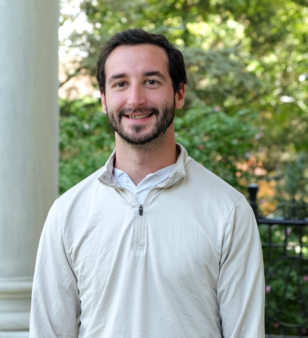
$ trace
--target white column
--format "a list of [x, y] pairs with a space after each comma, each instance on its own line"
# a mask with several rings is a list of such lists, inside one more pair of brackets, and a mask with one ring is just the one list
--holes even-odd
[[42, 228], [49, 209], [57, 196], [58, 146], [58, 101], [57, 97], [58, 83], [58, 15], [59, 7], [58, 0], [0, 0], [0, 337], [27, 337], [26, 332], [29, 328], [30, 298], [37, 248]]

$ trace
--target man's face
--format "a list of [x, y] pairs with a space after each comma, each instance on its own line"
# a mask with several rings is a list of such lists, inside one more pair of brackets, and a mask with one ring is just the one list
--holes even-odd
[[159, 136], [166, 131], [173, 132], [170, 127], [173, 121], [175, 108], [181, 108], [184, 103], [184, 95], [185, 89], [184, 85], [178, 93], [174, 94], [172, 83], [168, 70], [168, 58], [166, 52], [161, 48], [157, 46], [149, 44], [144, 45], [128, 46], [119, 46], [108, 56], [105, 66], [106, 81], [105, 84], [105, 95], [102, 94], [103, 111], [107, 114], [110, 124], [118, 135], [127, 142], [133, 144], [144, 144], [151, 141]]

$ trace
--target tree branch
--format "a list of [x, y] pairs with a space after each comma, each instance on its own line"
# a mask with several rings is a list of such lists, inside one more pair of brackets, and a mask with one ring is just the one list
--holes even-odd
[[71, 79], [80, 73], [80, 71], [84, 68], [81, 66], [76, 69], [75, 70], [73, 73], [68, 75], [66, 79], [62, 82], [59, 83], [59, 88], [60, 88]]

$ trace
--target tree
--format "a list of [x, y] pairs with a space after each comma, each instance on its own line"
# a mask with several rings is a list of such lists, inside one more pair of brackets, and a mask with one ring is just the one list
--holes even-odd
[[[305, 1], [278, 0], [274, 2], [267, 0], [234, 1], [180, 0], [137, 0], [131, 1], [115, 0], [93, 1], [85, 0], [80, 2], [81, 14], [86, 15], [89, 26], [88, 30], [74, 32], [70, 38], [70, 49], [77, 48], [87, 56], [76, 62], [75, 69], [69, 77], [83, 72], [89, 74], [96, 86], [95, 76], [97, 56], [102, 45], [112, 35], [127, 28], [140, 27], [152, 32], [164, 34], [182, 51], [186, 61], [189, 81], [185, 107], [176, 115], [185, 120], [185, 115], [197, 102], [213, 108], [219, 105], [226, 115], [238, 117], [238, 112], [248, 109], [251, 115], [247, 114], [241, 116], [241, 121], [251, 123], [257, 128], [254, 142], [250, 140], [250, 153], [263, 162], [263, 167], [271, 174], [276, 174], [285, 153], [295, 153], [301, 151], [307, 151], [308, 135], [307, 59], [307, 40], [308, 24], [306, 19], [308, 11]], [[76, 16], [63, 15], [63, 22]], [[246, 161], [243, 156], [236, 161]], [[253, 114], [257, 114], [258, 118], [253, 120]], [[237, 131], [233, 131], [234, 139]]]
[[81, 11], [86, 14], [91, 30], [75, 33], [71, 37], [71, 48], [79, 47], [87, 56], [76, 67], [77, 73], [84, 69], [94, 78], [98, 52], [104, 42], [113, 34], [128, 28], [141, 27], [149, 31], [163, 34], [181, 49], [185, 57], [190, 82], [188, 89], [185, 109], [189, 109], [194, 101], [199, 99], [210, 106], [222, 106], [228, 115], [247, 108], [258, 113], [259, 117], [254, 123], [259, 128], [266, 126], [257, 135], [260, 152], [255, 155], [263, 160], [265, 168], [270, 172], [276, 170], [283, 153], [307, 150], [308, 139], [307, 124], [308, 105], [307, 90], [307, 40], [308, 24], [306, 19], [308, 10], [306, 1], [279, 0], [274, 2], [267, 0], [234, 1], [184, 0], [138, 0], [130, 1], [116, 0], [92, 1], [86, 0], [81, 2]]

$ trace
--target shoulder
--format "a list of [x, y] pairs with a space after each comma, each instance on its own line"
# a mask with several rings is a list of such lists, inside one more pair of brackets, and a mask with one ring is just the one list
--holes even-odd
[[56, 207], [63, 216], [75, 210], [84, 210], [84, 207], [91, 203], [92, 199], [96, 195], [98, 191], [104, 189], [104, 186], [100, 183], [98, 179], [100, 175], [104, 168], [105, 167], [101, 167], [101, 168], [74, 186], [58, 198], [55, 202]]
[[191, 158], [186, 170], [187, 176], [187, 182], [193, 189], [196, 195], [202, 200], [206, 199], [208, 201], [212, 204], [216, 204], [221, 210], [225, 210], [229, 215], [234, 208], [237, 203], [242, 203], [241, 200], [245, 203], [246, 199], [242, 194], [223, 180], [206, 168], [201, 165], [197, 162]]

